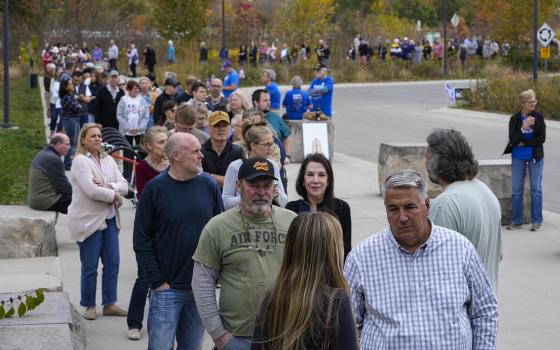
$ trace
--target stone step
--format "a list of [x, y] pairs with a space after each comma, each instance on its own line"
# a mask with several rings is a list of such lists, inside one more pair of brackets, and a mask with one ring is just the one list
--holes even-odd
[[12, 293], [20, 291], [35, 290], [33, 289], [43, 288], [47, 291], [62, 291], [62, 281], [60, 273], [59, 257], [36, 257], [38, 258], [14, 259], [0, 259], [0, 279], [2, 282], [0, 285], [0, 293]]

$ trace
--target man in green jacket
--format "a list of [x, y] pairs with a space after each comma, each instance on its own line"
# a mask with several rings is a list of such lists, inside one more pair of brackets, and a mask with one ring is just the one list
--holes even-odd
[[28, 205], [32, 208], [38, 210], [55, 211], [66, 214], [72, 197], [72, 188], [65, 174], [64, 166], [61, 157], [64, 157], [70, 150], [70, 142], [67, 135], [60, 133], [55, 133], [51, 139], [49, 144], [43, 149], [37, 153], [31, 163], [29, 172]]

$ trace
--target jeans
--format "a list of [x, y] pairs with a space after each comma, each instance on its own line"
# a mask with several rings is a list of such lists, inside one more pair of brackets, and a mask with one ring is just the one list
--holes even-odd
[[64, 129], [65, 129], [70, 141], [71, 147], [70, 151], [69, 151], [64, 158], [64, 165], [66, 170], [70, 169], [72, 162], [72, 158], [76, 150], [77, 145], [79, 136], [80, 128], [80, 122], [79, 118], [68, 118], [63, 116], [61, 117]]
[[61, 108], [56, 108], [54, 104], [51, 104], [51, 114], [50, 127], [50, 131], [54, 131], [56, 130], [57, 132], [61, 130], [61, 126], [58, 120], [61, 113]]
[[134, 328], [141, 329], [143, 325], [144, 311], [146, 300], [148, 294], [149, 286], [147, 279], [144, 273], [138, 267], [138, 276], [133, 287], [130, 300], [127, 319], [128, 328], [130, 329]]
[[80, 129], [82, 128], [84, 124], [88, 123], [92, 123], [95, 119], [93, 115], [91, 114], [87, 114], [89, 115], [82, 115], [80, 118]]
[[84, 307], [96, 307], [96, 296], [97, 274], [99, 258], [101, 259], [103, 265], [102, 286], [102, 305], [107, 305], [115, 303], [117, 299], [117, 284], [120, 260], [119, 250], [118, 231], [116, 225], [115, 218], [106, 220], [107, 228], [103, 230], [99, 230], [82, 242], [78, 242], [80, 252], [81, 270], [81, 296], [80, 305]]
[[148, 333], [149, 339], [148, 350], [169, 350], [173, 349], [174, 341], [176, 337], [177, 343], [177, 350], [199, 350], [202, 345], [204, 333], [204, 327], [198, 313], [193, 294], [191, 290], [170, 289], [158, 292], [153, 290], [150, 293], [150, 305], [148, 319]]
[[512, 163], [511, 167], [512, 171], [512, 224], [523, 224], [523, 211], [524, 213], [523, 201], [525, 177], [527, 167], [529, 172], [531, 204], [531, 223], [540, 224], [543, 222], [542, 211], [542, 179], [544, 158], [537, 162], [530, 160], [523, 160], [512, 158]]
[[251, 347], [251, 337], [244, 337], [232, 336], [228, 342], [226, 344], [221, 350], [249, 350]]

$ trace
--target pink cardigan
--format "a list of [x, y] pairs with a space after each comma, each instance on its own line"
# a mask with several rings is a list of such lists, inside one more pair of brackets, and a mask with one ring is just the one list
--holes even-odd
[[[98, 186], [93, 181], [94, 178], [104, 182], [103, 177], [98, 166], [87, 155], [77, 154], [73, 161], [71, 170], [72, 194], [72, 201], [68, 209], [68, 221], [70, 236], [77, 241], [82, 242], [95, 232], [106, 228], [105, 220], [111, 209], [116, 191], [124, 195], [128, 192], [128, 185], [114, 160], [109, 156], [105, 154], [101, 156], [100, 163], [105, 172], [110, 174], [111, 181], [109, 183], [113, 189]], [[118, 209], [115, 208], [116, 212], [116, 221], [117, 227], [120, 227]]]

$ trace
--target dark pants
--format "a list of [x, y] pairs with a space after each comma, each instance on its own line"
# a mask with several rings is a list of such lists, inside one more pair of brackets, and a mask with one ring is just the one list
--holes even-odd
[[136, 77], [136, 63], [131, 63], [129, 66], [131, 73], [131, 77]]
[[144, 311], [149, 288], [149, 284], [145, 275], [138, 267], [138, 276], [133, 287], [128, 311], [127, 320], [128, 328], [130, 329], [135, 328], [140, 330], [143, 326]]
[[110, 70], [118, 70], [117, 67], [117, 59], [109, 59]]
[[70, 204], [72, 199], [72, 195], [70, 194], [63, 194], [61, 198], [47, 210], [50, 211], [54, 211], [59, 212], [65, 214], [67, 214], [67, 209]]
[[57, 108], [56, 109], [55, 104], [51, 104], [51, 114], [50, 127], [50, 131], [55, 131], [55, 129], [58, 133], [62, 128], [62, 121], [58, 121], [61, 113], [61, 108]]
[[154, 69], [154, 64], [149, 64], [147, 65], [149, 73], [150, 74], [155, 74]]

